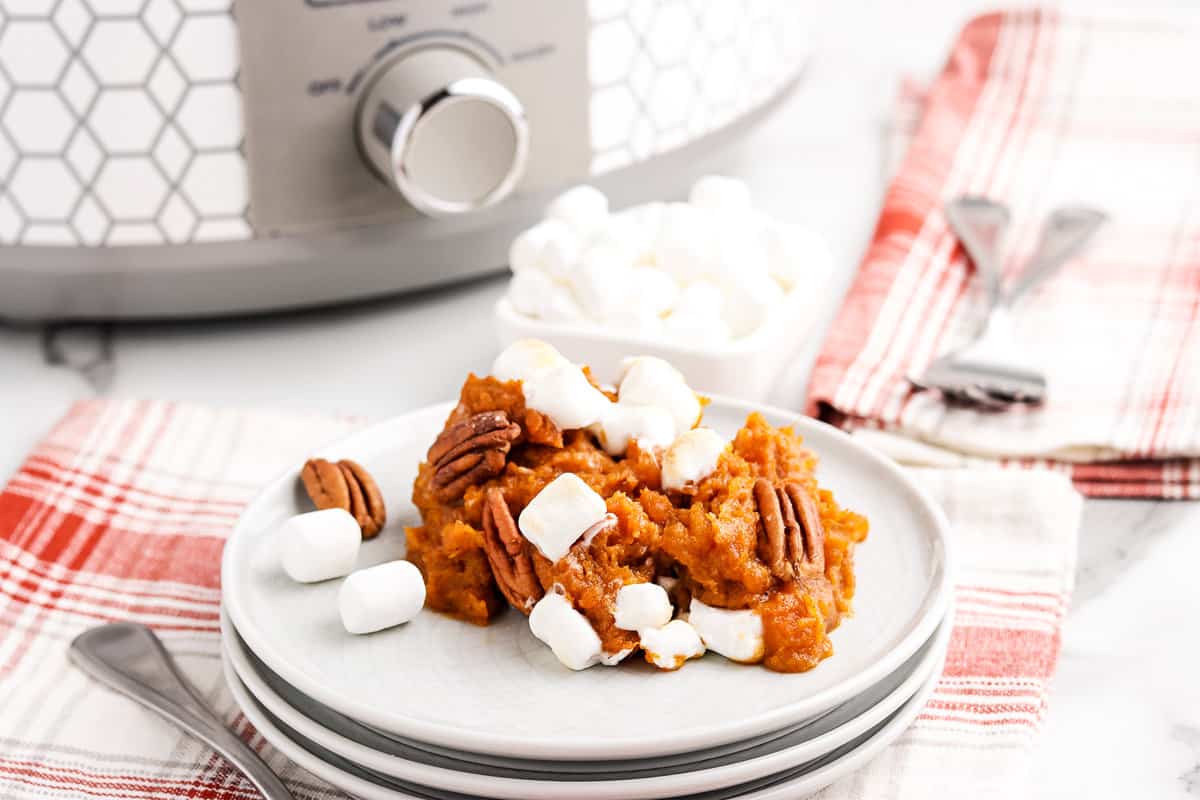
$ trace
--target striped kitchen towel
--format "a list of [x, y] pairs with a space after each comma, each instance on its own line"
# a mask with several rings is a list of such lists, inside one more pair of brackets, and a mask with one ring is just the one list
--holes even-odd
[[[1200, 113], [1195, 76], [1200, 73], [1200, 16], [1138, 17], [1123, 15], [1080, 16], [1034, 11], [989, 14], [968, 23], [928, 95], [914, 139], [888, 191], [874, 237], [815, 367], [809, 386], [809, 411], [850, 429], [870, 429], [874, 442], [891, 452], [919, 450], [933, 464], [971, 463], [984, 459], [1047, 467], [1069, 474], [1084, 494], [1103, 497], [1200, 498]], [[921, 373], [931, 360], [972, 336], [983, 317], [985, 297], [941, 210], [945, 201], [961, 194], [984, 195], [1007, 203], [1014, 213], [1003, 265], [1010, 277], [1028, 262], [1043, 218], [1056, 206], [1077, 202], [1105, 210], [1112, 219], [1083, 254], [1016, 307], [1016, 334], [1049, 376], [1049, 395], [1044, 406], [997, 413], [947, 407], [935, 392], [914, 393], [904, 376]]]
[[[268, 479], [300, 463], [316, 447], [351, 430], [352, 422], [315, 415], [231, 410], [149, 401], [93, 400], [77, 405], [31, 454], [0, 496], [0, 797], [10, 800], [57, 798], [193, 798], [249, 800], [258, 796], [249, 783], [203, 745], [150, 712], [93, 682], [67, 662], [67, 645], [83, 629], [111, 620], [133, 620], [155, 627], [182, 668], [226, 722], [255, 746], [302, 800], [341, 796], [267, 746], [240, 714], [222, 680], [218, 622], [220, 552], [240, 510]], [[829, 798], [980, 796], [979, 776], [987, 775], [989, 791], [1018, 797], [1026, 749], [1035, 744], [1058, 654], [1060, 628], [1072, 583], [1081, 500], [1063, 477], [1043, 472], [924, 470], [918, 477], [942, 503], [955, 529], [958, 579], [956, 616], [946, 668], [933, 698], [915, 725], [872, 764], [827, 790]]]

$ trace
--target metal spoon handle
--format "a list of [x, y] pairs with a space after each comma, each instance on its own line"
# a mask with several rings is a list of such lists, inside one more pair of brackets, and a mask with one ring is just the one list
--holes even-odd
[[1031, 289], [1048, 279], [1083, 248], [1086, 243], [1107, 220], [1107, 215], [1097, 210], [1083, 207], [1064, 207], [1051, 213], [1043, 225], [1036, 250], [1030, 264], [1004, 298], [1005, 305], [1012, 305]]
[[237, 736], [227, 729], [202, 700], [195, 688], [180, 674], [158, 637], [147, 626], [131, 623], [113, 623], [85, 631], [72, 642], [69, 649], [70, 658], [77, 666], [108, 687], [157, 712], [207, 743], [244, 773], [267, 800], [294, 800], [293, 796], [262, 759]]
[[974, 196], [961, 196], [946, 203], [945, 211], [950, 227], [965, 249], [976, 270], [985, 282], [990, 306], [994, 307], [1000, 303], [1002, 298], [1002, 275], [998, 257], [999, 248], [1010, 221], [1010, 214], [1006, 207], [986, 198]]

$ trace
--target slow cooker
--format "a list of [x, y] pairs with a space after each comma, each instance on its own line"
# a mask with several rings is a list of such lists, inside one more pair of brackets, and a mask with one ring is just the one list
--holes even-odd
[[697, 159], [738, 135], [793, 83], [805, 62], [809, 9], [794, 0], [526, 0], [504, 3], [456, 0], [0, 0], [0, 316], [12, 319], [127, 318], [218, 315], [346, 301], [464, 279], [503, 267], [512, 235], [535, 219], [549, 196], [574, 183], [593, 182], [621, 204], [671, 195], [695, 174]]

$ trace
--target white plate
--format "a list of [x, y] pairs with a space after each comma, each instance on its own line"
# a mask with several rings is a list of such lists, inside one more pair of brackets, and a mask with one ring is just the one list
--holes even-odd
[[426, 752], [412, 745], [397, 743], [317, 704], [266, 671], [241, 644], [227, 619], [222, 619], [222, 636], [226, 654], [244, 687], [271, 716], [299, 736], [355, 764], [387, 776], [438, 789], [512, 800], [626, 800], [630, 798], [663, 798], [733, 786], [767, 774], [777, 773], [824, 755], [873, 729], [911, 698], [942, 664], [952, 627], [947, 619], [932, 639], [898, 671], [857, 698], [838, 707], [817, 722], [784, 733], [769, 742], [728, 755], [714, 756], [690, 764], [676, 765], [657, 759], [637, 760], [637, 769], [617, 770], [612, 767], [626, 762], [594, 762], [591, 772], [553, 773], [558, 762], [522, 762], [542, 765], [542, 770], [494, 767]]
[[[409, 624], [367, 636], [350, 636], [341, 628], [336, 603], [338, 580], [310, 586], [293, 583], [282, 571], [274, 532], [285, 519], [307, 507], [294, 471], [269, 485], [245, 510], [226, 546], [222, 568], [223, 600], [233, 623], [249, 647], [273, 672], [317, 701], [359, 721], [401, 736], [459, 750], [533, 759], [623, 759], [684, 752], [734, 742], [807, 720], [853, 697], [892, 673], [924, 643], [944, 616], [950, 596], [947, 523], [941, 511], [893, 463], [828, 425], [788, 413], [717, 399], [706, 410], [706, 423], [731, 436], [751, 410], [762, 410], [772, 424], [792, 424], [821, 458], [818, 477], [845, 505], [869, 516], [873, 534], [856, 552], [858, 586], [854, 612], [833, 635], [836, 655], [807, 673], [787, 675], [735, 664], [711, 654], [674, 673], [661, 673], [641, 661], [576, 673], [565, 669], [529, 632], [524, 616], [509, 612], [485, 629], [425, 611]], [[397, 557], [404, 551], [401, 525], [418, 521], [408, 496], [417, 465], [444, 422], [449, 403], [407, 414], [360, 431], [316, 455], [359, 460], [378, 480], [389, 508], [389, 529], [362, 548], [360, 567]]]
[[[308, 740], [274, 717], [255, 701], [237, 675], [227, 653], [222, 653], [225, 676], [237, 704], [262, 736], [289, 759], [316, 776], [362, 800], [478, 800], [478, 796], [445, 791], [389, 777], [362, 767]], [[763, 776], [741, 785], [684, 796], [676, 796], [675, 800], [796, 800], [816, 792], [865, 765], [904, 732], [924, 707], [936, 686], [939, 675], [935, 672], [914, 696], [890, 717], [870, 731], [819, 758], [776, 774]], [[625, 800], [635, 800], [636, 795], [627, 795]]]

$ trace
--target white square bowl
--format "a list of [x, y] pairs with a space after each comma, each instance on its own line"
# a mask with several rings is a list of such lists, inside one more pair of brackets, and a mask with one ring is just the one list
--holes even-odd
[[536, 338], [549, 342], [573, 362], [589, 365], [598, 380], [615, 384], [622, 358], [633, 355], [653, 355], [667, 360], [684, 374], [690, 386], [697, 391], [757, 401], [766, 400], [785, 366], [809, 336], [813, 335], [826, 297], [827, 279], [806, 276], [805, 280], [786, 295], [784, 301], [774, 307], [762, 325], [751, 334], [716, 347], [693, 347], [680, 343], [649, 339], [604, 328], [546, 322], [518, 313], [505, 295], [494, 307], [495, 326], [501, 348], [521, 338]]

